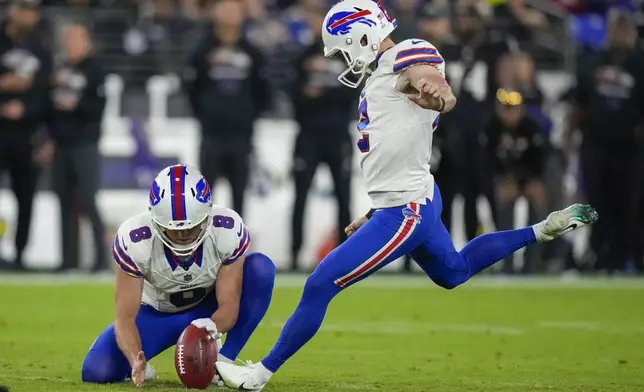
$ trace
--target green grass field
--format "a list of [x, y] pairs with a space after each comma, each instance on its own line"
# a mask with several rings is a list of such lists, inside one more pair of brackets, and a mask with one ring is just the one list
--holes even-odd
[[[346, 291], [334, 300], [321, 331], [310, 344], [288, 362], [264, 391], [392, 391], [506, 391], [510, 392], [537, 391], [587, 392], [596, 391], [644, 391], [644, 282], [625, 280], [587, 280], [564, 284], [549, 280], [530, 280], [522, 283], [494, 284], [488, 280], [478, 280], [452, 291], [438, 289], [425, 279], [417, 277], [380, 276]], [[96, 336], [113, 318], [113, 285], [109, 282], [51, 282], [51, 278], [39, 279], [32, 285], [5, 278], [0, 281], [0, 385], [7, 385], [14, 391], [119, 391], [136, 390], [131, 383], [103, 386], [87, 385], [80, 382], [80, 369], [84, 355]], [[241, 359], [257, 360], [271, 348], [300, 295], [302, 278], [280, 277], [269, 312], [242, 354]], [[147, 384], [143, 389], [153, 391], [185, 391], [174, 372], [173, 353], [172, 348], [151, 361], [161, 379]]]

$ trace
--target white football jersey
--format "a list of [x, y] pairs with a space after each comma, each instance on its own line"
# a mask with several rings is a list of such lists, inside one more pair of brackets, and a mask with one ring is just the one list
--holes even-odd
[[127, 220], [120, 226], [114, 242], [113, 257], [121, 269], [130, 275], [144, 279], [142, 303], [149, 305], [162, 312], [177, 312], [195, 306], [214, 290], [216, 278], [221, 265], [231, 264], [247, 253], [250, 243], [250, 233], [240, 217], [235, 211], [215, 205], [212, 210], [213, 218], [208, 229], [210, 231], [205, 240], [188, 259], [182, 262], [165, 246], [152, 229], [152, 218], [148, 212], [139, 214]]
[[424, 204], [425, 198], [433, 199], [434, 180], [430, 170], [433, 133], [439, 122], [439, 112], [421, 108], [409, 99], [406, 95], [396, 90], [395, 86], [401, 72], [408, 67], [417, 64], [432, 64], [445, 76], [445, 64], [442, 57], [434, 46], [424, 40], [410, 39], [398, 44], [379, 55], [376, 61], [376, 68], [368, 79], [361, 94], [359, 106], [360, 116], [358, 127], [360, 134], [358, 146], [362, 154], [361, 163], [363, 178], [372, 202], [372, 208], [383, 208], [399, 206], [415, 201]]

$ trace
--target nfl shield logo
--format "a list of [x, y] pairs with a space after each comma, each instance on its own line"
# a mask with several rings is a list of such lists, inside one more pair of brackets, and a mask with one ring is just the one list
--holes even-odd
[[192, 280], [193, 278], [191, 274], [185, 274], [183, 278], [185, 282], [188, 282]]

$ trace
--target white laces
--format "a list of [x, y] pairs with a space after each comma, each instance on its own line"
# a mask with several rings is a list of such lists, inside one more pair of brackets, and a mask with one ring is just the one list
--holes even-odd
[[238, 362], [243, 366], [247, 367], [251, 367], [255, 364], [250, 360], [242, 360], [238, 358], [234, 361], [237, 362]]

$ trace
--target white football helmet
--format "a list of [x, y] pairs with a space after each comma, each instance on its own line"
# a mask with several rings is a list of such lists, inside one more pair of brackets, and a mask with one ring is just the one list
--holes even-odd
[[[153, 228], [165, 245], [177, 256], [190, 256], [205, 240], [211, 220], [212, 201], [210, 187], [207, 181], [196, 168], [185, 165], [175, 165], [162, 169], [152, 184], [149, 197], [149, 210], [153, 223]], [[198, 226], [202, 228], [196, 240], [189, 244], [183, 245], [172, 243], [165, 232], [169, 230], [184, 230], [191, 229]]]
[[397, 21], [389, 16], [386, 10], [379, 0], [344, 0], [334, 5], [327, 14], [323, 23], [322, 34], [324, 45], [324, 55], [329, 58], [340, 51], [349, 67], [337, 79], [348, 87], [356, 88], [361, 83], [369, 71], [370, 64], [376, 60], [381, 43], [386, 39], [397, 26]]

